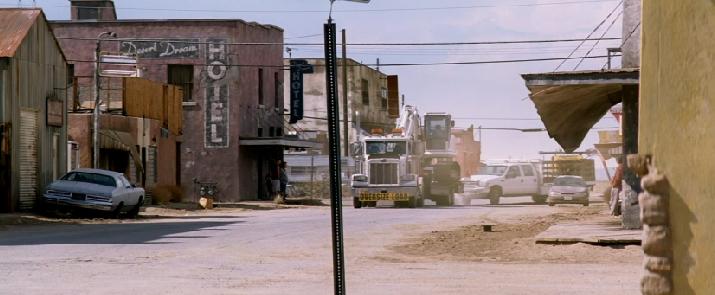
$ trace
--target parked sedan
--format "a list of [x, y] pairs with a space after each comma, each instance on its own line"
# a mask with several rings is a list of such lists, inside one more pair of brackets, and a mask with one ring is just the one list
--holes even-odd
[[549, 191], [547, 201], [549, 206], [552, 206], [556, 204], [581, 204], [585, 206], [589, 206], [589, 197], [588, 186], [580, 176], [567, 176], [558, 176], [555, 180]]
[[137, 188], [126, 179], [123, 174], [111, 171], [96, 169], [77, 169], [66, 174], [58, 180], [49, 185], [43, 197], [44, 205], [50, 205], [65, 206], [110, 212], [116, 215], [125, 212], [130, 216], [136, 216], [143, 204], [145, 192], [142, 188]]

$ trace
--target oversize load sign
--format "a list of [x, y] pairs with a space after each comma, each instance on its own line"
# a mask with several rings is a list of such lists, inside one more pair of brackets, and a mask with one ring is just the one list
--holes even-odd
[[204, 110], [205, 110], [205, 148], [225, 148], [229, 147], [229, 104], [228, 100], [229, 94], [228, 81], [226, 77], [228, 70], [228, 63], [226, 43], [226, 39], [207, 39], [206, 62], [206, 90]]
[[199, 47], [197, 39], [175, 39], [177, 40], [157, 41], [122, 41], [120, 44], [120, 50], [122, 53], [134, 55], [139, 58], [199, 58]]

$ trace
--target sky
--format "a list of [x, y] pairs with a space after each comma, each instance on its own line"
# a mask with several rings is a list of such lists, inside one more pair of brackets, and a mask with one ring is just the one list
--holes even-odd
[[[346, 28], [348, 43], [499, 41], [585, 38], [619, 4], [619, 0], [373, 0], [368, 4], [339, 1], [334, 4], [333, 18], [339, 30]], [[449, 112], [455, 119], [457, 127], [482, 126], [486, 128], [543, 128], [520, 74], [553, 71], [561, 61], [492, 64], [486, 65], [447, 65], [379, 68], [385, 73], [399, 76], [400, 92], [405, 95], [407, 104], [416, 105], [421, 112]], [[119, 19], [234, 18], [279, 26], [284, 29], [285, 42], [322, 42], [322, 24], [327, 20], [329, 0], [115, 0]], [[381, 64], [473, 61], [567, 57], [580, 43], [570, 43], [442, 46], [438, 47], [390, 47], [384, 46], [364, 47], [352, 46], [347, 49], [348, 57], [371, 65], [379, 58]], [[483, 159], [540, 159], [539, 151], [560, 151], [560, 146], [545, 132], [529, 133], [498, 130], [482, 130]], [[42, 7], [49, 20], [69, 19], [69, 0], [37, 0], [35, 5]], [[620, 6], [591, 37], [621, 37]], [[575, 58], [583, 56], [593, 47], [589, 55], [605, 55], [607, 47], [619, 47], [619, 40], [604, 40], [597, 44], [588, 41], [574, 53]], [[322, 46], [292, 46], [292, 57], [323, 57]], [[585, 59], [577, 70], [601, 69], [607, 61], [600, 59]], [[582, 143], [580, 150], [591, 148], [598, 140], [598, 133], [593, 129]], [[617, 127], [618, 123], [612, 116], [607, 115], [594, 127], [599, 128]], [[569, 60], [559, 70], [572, 70], [579, 60]], [[18, 1], [0, 0], [0, 7], [17, 7]], [[22, 5], [33, 5], [32, 0], [23, 0]], [[510, 120], [496, 120], [492, 118], [505, 118]]]

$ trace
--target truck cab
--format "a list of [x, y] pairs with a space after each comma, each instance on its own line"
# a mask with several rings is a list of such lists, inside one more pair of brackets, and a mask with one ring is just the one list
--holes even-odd
[[423, 204], [419, 189], [419, 179], [418, 175], [420, 144], [398, 135], [373, 135], [353, 144], [353, 156], [355, 156], [358, 173], [353, 175], [351, 179], [351, 185], [355, 207], [360, 208], [364, 206], [375, 206], [378, 201], [392, 201], [397, 206], [417, 207]]

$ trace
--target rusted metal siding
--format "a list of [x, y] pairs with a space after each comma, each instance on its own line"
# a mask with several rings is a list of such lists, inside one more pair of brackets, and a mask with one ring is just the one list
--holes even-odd
[[[47, 125], [46, 119], [48, 98], [61, 100], [66, 110], [66, 81], [67, 65], [63, 54], [43, 14], [38, 10], [29, 10], [37, 14], [33, 23], [28, 26], [20, 44], [9, 58], [9, 64], [3, 89], [6, 103], [8, 117], [4, 118], [13, 129], [11, 144], [11, 173], [13, 178], [11, 181], [13, 202], [17, 204], [20, 199], [20, 181], [29, 181], [22, 177], [32, 177], [20, 175], [20, 170], [27, 160], [20, 157], [20, 153], [23, 148], [20, 144], [20, 130], [24, 129], [21, 119], [21, 110], [33, 111], [37, 112], [37, 171], [35, 196], [39, 195], [47, 184], [53, 180], [53, 170], [65, 171], [66, 167], [66, 161], [54, 161], [53, 159], [66, 159], [67, 144], [60, 144], [57, 148], [53, 147], [53, 137], [57, 135], [60, 143], [66, 142], [66, 134], [67, 118], [65, 112], [62, 127], [52, 127]], [[0, 10], [0, 15], [6, 14], [8, 10]], [[29, 206], [23, 202], [23, 208]]]
[[23, 41], [28, 31], [33, 25], [38, 17], [42, 12], [38, 9], [0, 9], [0, 57], [13, 57], [17, 49]]

